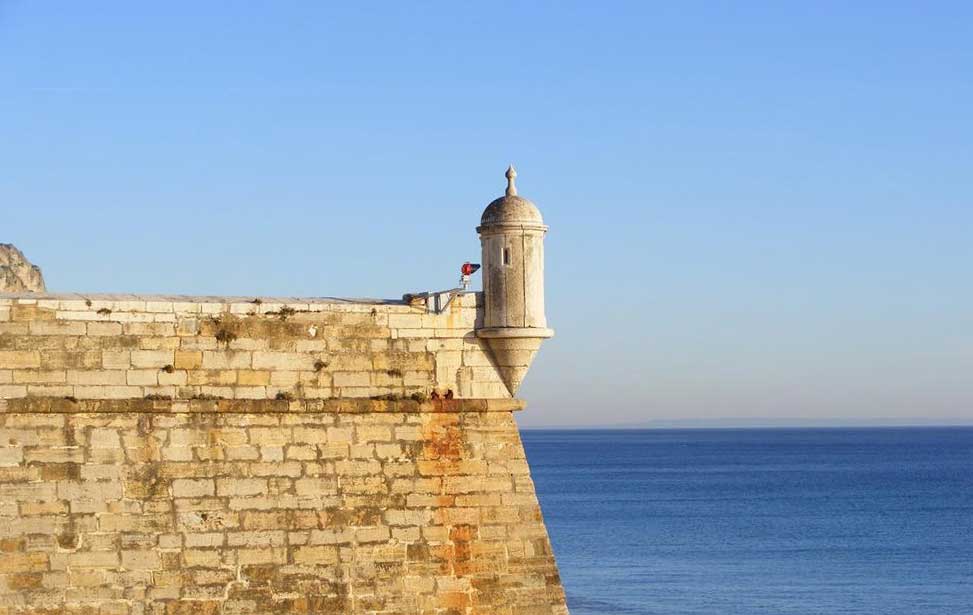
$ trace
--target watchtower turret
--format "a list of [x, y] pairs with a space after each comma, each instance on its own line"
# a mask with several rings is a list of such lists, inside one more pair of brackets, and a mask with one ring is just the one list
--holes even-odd
[[511, 395], [516, 393], [542, 341], [553, 336], [553, 330], [547, 328], [544, 306], [544, 269], [543, 240], [548, 228], [536, 206], [529, 200], [518, 195], [515, 180], [518, 174], [511, 164], [506, 173], [508, 183], [505, 195], [491, 202], [484, 211], [477, 231], [481, 237], [485, 312], [482, 328], [476, 334], [487, 342], [502, 377]]

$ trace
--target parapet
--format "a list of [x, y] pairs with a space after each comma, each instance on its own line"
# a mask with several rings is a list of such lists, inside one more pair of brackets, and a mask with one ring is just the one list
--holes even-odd
[[474, 334], [478, 321], [482, 321], [482, 293], [459, 295], [441, 315], [403, 301], [281, 298], [102, 295], [0, 295], [0, 379], [0, 399], [42, 397], [79, 399], [242, 400], [412, 399], [422, 401], [441, 399], [511, 399], [486, 345]]

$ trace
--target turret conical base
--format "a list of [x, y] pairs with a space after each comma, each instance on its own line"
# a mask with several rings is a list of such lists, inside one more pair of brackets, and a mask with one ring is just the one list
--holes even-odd
[[477, 336], [483, 338], [489, 348], [499, 374], [511, 395], [515, 395], [521, 384], [541, 344], [544, 340], [553, 336], [553, 330], [542, 328], [491, 328], [477, 330]]

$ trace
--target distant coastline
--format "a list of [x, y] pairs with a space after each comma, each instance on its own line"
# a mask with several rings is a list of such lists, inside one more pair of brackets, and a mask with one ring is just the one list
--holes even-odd
[[641, 430], [664, 429], [810, 429], [889, 428], [973, 428], [973, 417], [966, 419], [925, 419], [917, 418], [895, 419], [785, 419], [763, 418], [688, 419], [656, 420], [642, 422], [582, 425], [531, 425], [521, 426], [521, 430]]

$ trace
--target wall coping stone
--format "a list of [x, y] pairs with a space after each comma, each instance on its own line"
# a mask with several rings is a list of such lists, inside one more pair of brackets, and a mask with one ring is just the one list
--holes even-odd
[[142, 294], [110, 293], [42, 293], [26, 292], [10, 293], [0, 292], [0, 299], [22, 300], [103, 301], [142, 301], [188, 303], [254, 303], [256, 299], [263, 303], [332, 304], [401, 305], [407, 305], [407, 301], [400, 299], [350, 298], [328, 297], [270, 297], [254, 295], [244, 296]]

